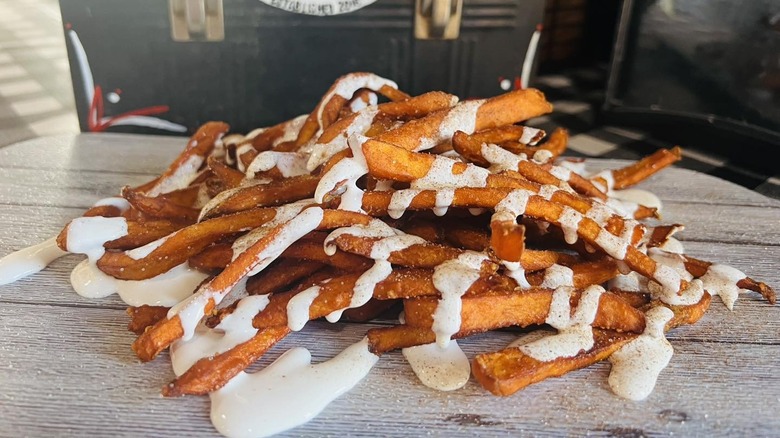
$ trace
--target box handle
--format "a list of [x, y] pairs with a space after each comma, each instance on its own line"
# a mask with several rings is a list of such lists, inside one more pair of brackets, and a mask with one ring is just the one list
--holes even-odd
[[416, 0], [415, 13], [415, 37], [418, 39], [454, 39], [458, 38], [461, 24], [462, 10], [462, 6], [463, 0]]
[[224, 41], [224, 17], [222, 0], [169, 0], [169, 14], [173, 41]]

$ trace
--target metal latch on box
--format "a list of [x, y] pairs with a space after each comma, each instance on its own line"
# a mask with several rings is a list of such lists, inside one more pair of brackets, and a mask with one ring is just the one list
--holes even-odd
[[173, 41], [222, 41], [224, 37], [224, 21], [222, 0], [169, 0], [169, 11]]
[[463, 0], [416, 0], [415, 11], [415, 37], [418, 39], [456, 39], [459, 34], [461, 22]]

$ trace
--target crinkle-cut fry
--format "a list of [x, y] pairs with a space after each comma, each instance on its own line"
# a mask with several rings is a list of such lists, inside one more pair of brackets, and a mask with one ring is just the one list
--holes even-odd
[[[678, 161], [682, 158], [682, 151], [680, 147], [676, 146], [671, 149], [660, 149], [636, 162], [623, 168], [611, 170], [614, 183], [612, 188], [617, 189], [623, 189], [636, 184], [642, 181], [668, 166]], [[603, 177], [598, 176], [594, 178], [599, 181], [603, 186], [606, 186], [606, 182]]]
[[[174, 189], [180, 188], [176, 182], [170, 182], [175, 178], [181, 175], [183, 171], [189, 173], [193, 173], [197, 171], [199, 166], [204, 162], [213, 149], [215, 144], [229, 129], [229, 125], [222, 122], [207, 122], [199, 128], [189, 141], [185, 149], [161, 175], [151, 187], [144, 191], [147, 194], [152, 196]], [[197, 161], [198, 165], [194, 170], [186, 168], [193, 165], [192, 161]], [[172, 183], [174, 187], [169, 187]]]
[[261, 207], [273, 207], [309, 198], [313, 196], [319, 181], [319, 177], [310, 175], [302, 175], [262, 184], [256, 184], [238, 188], [221, 202], [203, 214], [202, 219], [211, 218], [227, 214], [239, 212]]
[[[524, 354], [520, 348], [508, 348], [497, 352], [477, 355], [472, 361], [472, 372], [479, 383], [486, 389], [495, 395], [508, 396], [530, 385], [551, 377], [559, 377], [571, 371], [589, 366], [607, 358], [621, 347], [637, 337], [634, 333], [618, 333], [608, 330], [594, 329], [594, 348], [572, 357], [563, 357], [544, 363]], [[684, 324], [692, 324], [699, 320], [706, 311], [712, 298], [706, 293], [698, 303], [690, 306], [668, 306], [674, 313], [674, 317], [666, 324], [666, 331]]]
[[144, 332], [146, 328], [152, 326], [162, 319], [166, 318], [169, 308], [162, 306], [155, 306], [143, 305], [136, 307], [128, 307], [126, 312], [131, 318], [128, 324], [128, 330], [138, 335]]
[[[747, 276], [739, 281], [735, 284], [740, 288], [749, 290], [758, 293], [772, 305], [776, 304], [777, 295], [773, 288], [766, 284], [755, 280]], [[714, 263], [694, 258], [687, 255], [683, 255], [685, 259], [685, 264], [686, 270], [696, 278], [704, 276], [709, 268]]]
[[[616, 277], [620, 273], [616, 264], [613, 259], [603, 256], [600, 260], [581, 262], [568, 266], [573, 272], [573, 285], [577, 288], [584, 288], [593, 284], [601, 284]], [[536, 271], [527, 275], [527, 279], [530, 284], [534, 286], [540, 286], [543, 282], [545, 275], [544, 271]]]
[[[208, 297], [202, 311], [207, 315], [215, 308], [217, 300], [221, 300], [249, 272], [263, 260], [258, 260], [258, 255], [275, 242], [279, 235], [287, 229], [288, 222], [272, 228], [253, 245], [243, 252], [219, 274], [196, 291], [195, 295]], [[133, 344], [133, 349], [140, 360], [145, 362], [153, 359], [173, 342], [182, 337], [184, 333], [178, 314], [156, 324], [139, 336]], [[323, 210], [323, 216], [318, 229], [329, 229], [355, 225], [366, 225], [374, 219], [367, 215], [361, 213], [338, 210]], [[201, 305], [199, 301], [193, 301], [190, 305], [197, 306]]]
[[[546, 150], [552, 153], [553, 158], [560, 156], [566, 151], [568, 143], [569, 135], [568, 130], [561, 128], [556, 128], [544, 143], [537, 147], [536, 149], [542, 150]], [[531, 151], [535, 153], [535, 150]]]
[[[481, 208], [493, 208], [512, 191], [508, 189], [484, 188], [463, 188], [454, 190], [452, 207]], [[525, 215], [531, 218], [545, 221], [560, 227], [559, 219], [565, 207], [554, 200], [563, 200], [574, 195], [561, 191], [557, 191], [550, 201], [538, 196], [530, 196], [525, 211]], [[627, 265], [632, 269], [647, 277], [654, 278], [656, 267], [656, 262], [632, 245], [628, 245], [624, 259]], [[362, 208], [373, 215], [385, 215], [393, 193], [383, 192], [366, 192], [363, 196]], [[604, 249], [595, 241], [601, 231], [610, 227], [602, 228], [599, 224], [588, 217], [584, 217], [580, 222], [577, 231], [577, 236], [595, 248]], [[436, 193], [432, 190], [421, 191], [410, 203], [409, 210], [429, 210], [434, 208], [436, 204]], [[640, 238], [645, 231], [637, 227], [632, 240]], [[618, 216], [614, 216], [609, 220], [620, 225], [625, 222]], [[680, 287], [684, 287], [685, 283], [681, 281]]]
[[[539, 90], [531, 89], [514, 91], [485, 100], [477, 110], [473, 125], [475, 131], [493, 128], [512, 124], [551, 112], [552, 107]], [[460, 111], [462, 106], [470, 102], [462, 102], [452, 108], [438, 111], [430, 114], [420, 119], [412, 120], [397, 128], [375, 137], [379, 140], [396, 145], [408, 150], [415, 150], [429, 142], [432, 146], [450, 140], [450, 134], [441, 132], [440, 127], [447, 117]]]
[[[115, 249], [124, 250], [136, 248], [168, 235], [185, 227], [187, 223], [175, 222], [168, 220], [145, 220], [141, 221], [127, 220], [128, 233], [124, 236], [114, 240], [106, 242], [103, 246], [107, 249]], [[69, 225], [66, 225], [57, 237], [57, 244], [62, 250], [67, 251], [67, 236]]]
[[121, 193], [123, 197], [137, 210], [146, 216], [151, 218], [172, 220], [189, 223], [193, 223], [197, 220], [200, 210], [192, 207], [180, 205], [164, 195], [148, 196], [124, 186]]
[[544, 131], [530, 128], [522, 126], [510, 125], [490, 129], [478, 131], [472, 134], [468, 134], [462, 131], [456, 131], [452, 138], [452, 144], [453, 148], [467, 159], [479, 165], [487, 166], [491, 164], [481, 155], [482, 144], [499, 144], [510, 141], [517, 141], [530, 132], [536, 131], [533, 135], [532, 140], [528, 143], [534, 143], [539, 141], [546, 135]]
[[119, 279], [128, 280], [141, 280], [150, 278], [163, 273], [182, 263], [211, 244], [226, 236], [245, 231], [261, 226], [275, 217], [276, 212], [273, 208], [252, 210], [212, 219], [197, 223], [181, 229], [171, 234], [164, 242], [145, 257], [135, 259], [122, 252], [108, 252], [99, 259], [97, 265], [105, 273]]
[[212, 156], [207, 159], [207, 165], [214, 175], [222, 181], [225, 188], [228, 189], [238, 187], [245, 177], [244, 173], [227, 165], [225, 162]]
[[278, 326], [264, 329], [260, 331], [249, 340], [237, 345], [228, 351], [220, 353], [212, 357], [206, 357], [199, 360], [183, 374], [162, 389], [162, 394], [167, 397], [174, 397], [186, 395], [204, 395], [217, 390], [224, 386], [228, 381], [260, 358], [291, 331], [287, 326]]
[[[461, 323], [459, 333], [468, 334], [512, 326], [524, 327], [543, 324], [549, 313], [554, 290], [545, 288], [533, 288], [520, 291], [493, 291], [477, 295], [466, 295], [462, 297]], [[645, 320], [643, 312], [633, 307], [616, 295], [606, 292], [601, 295], [597, 313], [593, 323], [594, 327], [619, 331], [641, 333], [645, 327]], [[404, 311], [407, 326], [431, 328], [434, 322], [434, 316], [439, 299], [435, 297], [420, 297], [404, 300]], [[573, 309], [581, 298], [581, 290], [573, 292], [570, 300]]]

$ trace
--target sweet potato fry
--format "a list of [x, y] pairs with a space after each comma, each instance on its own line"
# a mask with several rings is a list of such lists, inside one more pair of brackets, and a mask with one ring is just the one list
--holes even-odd
[[200, 127], [191, 138], [185, 149], [152, 186], [145, 191], [148, 196], [154, 196], [186, 187], [195, 177], [198, 170], [213, 149], [216, 141], [220, 139], [230, 128], [227, 124], [220, 122], [208, 122]]
[[222, 192], [228, 194], [219, 200], [221, 201], [203, 214], [202, 219], [216, 217], [221, 215], [239, 212], [261, 207], [269, 207], [281, 205], [312, 197], [319, 181], [319, 177], [306, 175], [287, 178], [266, 184], [259, 184], [249, 185], [237, 188], [230, 192]]
[[[493, 353], [477, 355], [473, 361], [472, 372], [479, 383], [492, 394], [504, 396], [510, 395], [531, 384], [539, 382], [549, 377], [558, 377], [570, 371], [588, 366], [605, 359], [621, 347], [635, 338], [637, 334], [626, 333], [622, 334], [607, 330], [594, 329], [594, 347], [573, 357], [564, 357], [548, 362], [541, 362], [524, 354], [519, 348], [509, 348]], [[671, 306], [675, 316], [667, 323], [666, 330], [686, 324], [693, 324], [702, 316], [708, 307], [711, 299], [706, 293], [697, 304], [690, 306]]]
[[257, 209], [212, 219], [188, 226], [173, 233], [164, 242], [145, 257], [135, 259], [122, 252], [107, 252], [98, 262], [98, 267], [104, 272], [117, 278], [127, 280], [138, 280], [150, 278], [165, 272], [182, 263], [192, 256], [198, 253], [204, 248], [221, 238], [259, 226], [273, 219], [276, 214], [275, 209]]
[[152, 326], [162, 319], [167, 317], [168, 307], [143, 305], [138, 307], [127, 307], [127, 313], [131, 318], [128, 324], [128, 330], [138, 335], [144, 332], [146, 328]]
[[[459, 333], [467, 334], [513, 326], [525, 327], [544, 323], [548, 315], [553, 294], [553, 289], [533, 288], [518, 292], [514, 291], [492, 292], [479, 295], [467, 295], [462, 298], [461, 325]], [[631, 332], [641, 332], [645, 325], [643, 313], [613, 294], [606, 292], [600, 298], [598, 312], [592, 326], [606, 329]], [[430, 328], [433, 324], [433, 315], [439, 300], [434, 297], [421, 297], [404, 300], [406, 324], [410, 326]], [[581, 295], [577, 291], [571, 296], [572, 307], [576, 307]]]
[[230, 379], [256, 361], [289, 333], [290, 329], [285, 326], [268, 327], [258, 332], [254, 337], [247, 341], [238, 345], [232, 349], [211, 357], [202, 358], [183, 374], [163, 388], [162, 394], [167, 397], [175, 397], [185, 395], [204, 395], [223, 387]]
[[[535, 88], [510, 92], [503, 95], [488, 99], [481, 103], [473, 116], [474, 124], [474, 129], [478, 131], [512, 124], [550, 112], [553, 108], [545, 99], [543, 94]], [[408, 150], [423, 150], [434, 146], [444, 141], [448, 141], [455, 131], [461, 129], [457, 126], [449, 127], [449, 120], [460, 111], [464, 111], [464, 105], [476, 105], [467, 101], [460, 103], [453, 108], [434, 112], [423, 118], [410, 121], [400, 127], [375, 137], [380, 141], [387, 142]], [[440, 129], [443, 123], [448, 129]]]
[[166, 219], [189, 223], [194, 223], [198, 218], [201, 209], [194, 208], [178, 204], [167, 198], [163, 195], [153, 196], [147, 196], [126, 186], [122, 191], [122, 196], [136, 209], [148, 217], [160, 219]]
[[245, 174], [229, 166], [222, 161], [217, 159], [212, 156], [207, 160], [207, 164], [216, 177], [222, 181], [224, 187], [227, 189], [238, 187], [244, 179]]

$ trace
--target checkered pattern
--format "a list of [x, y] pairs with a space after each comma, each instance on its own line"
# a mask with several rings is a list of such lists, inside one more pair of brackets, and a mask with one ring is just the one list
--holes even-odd
[[76, 116], [67, 56], [61, 24], [59, 8], [57, 0], [0, 0], [0, 146], [35, 137], [79, 131], [78, 121]]
[[[597, 70], [575, 71], [565, 76], [559, 75], [540, 76], [533, 85], [543, 90], [556, 109], [553, 114], [533, 120], [530, 125], [544, 129], [550, 132], [557, 127], [563, 127], [569, 130], [571, 136], [567, 154], [577, 156], [636, 160], [653, 152], [659, 148], [668, 148], [675, 145], [651, 137], [643, 132], [612, 126], [595, 126], [595, 114], [593, 108], [604, 100], [603, 91], [604, 73]], [[705, 151], [684, 147], [682, 160], [675, 165], [716, 176], [754, 190], [767, 196], [780, 199], [780, 174], [770, 175], [730, 162], [727, 158]], [[571, 77], [577, 77], [577, 85], [572, 81]]]

